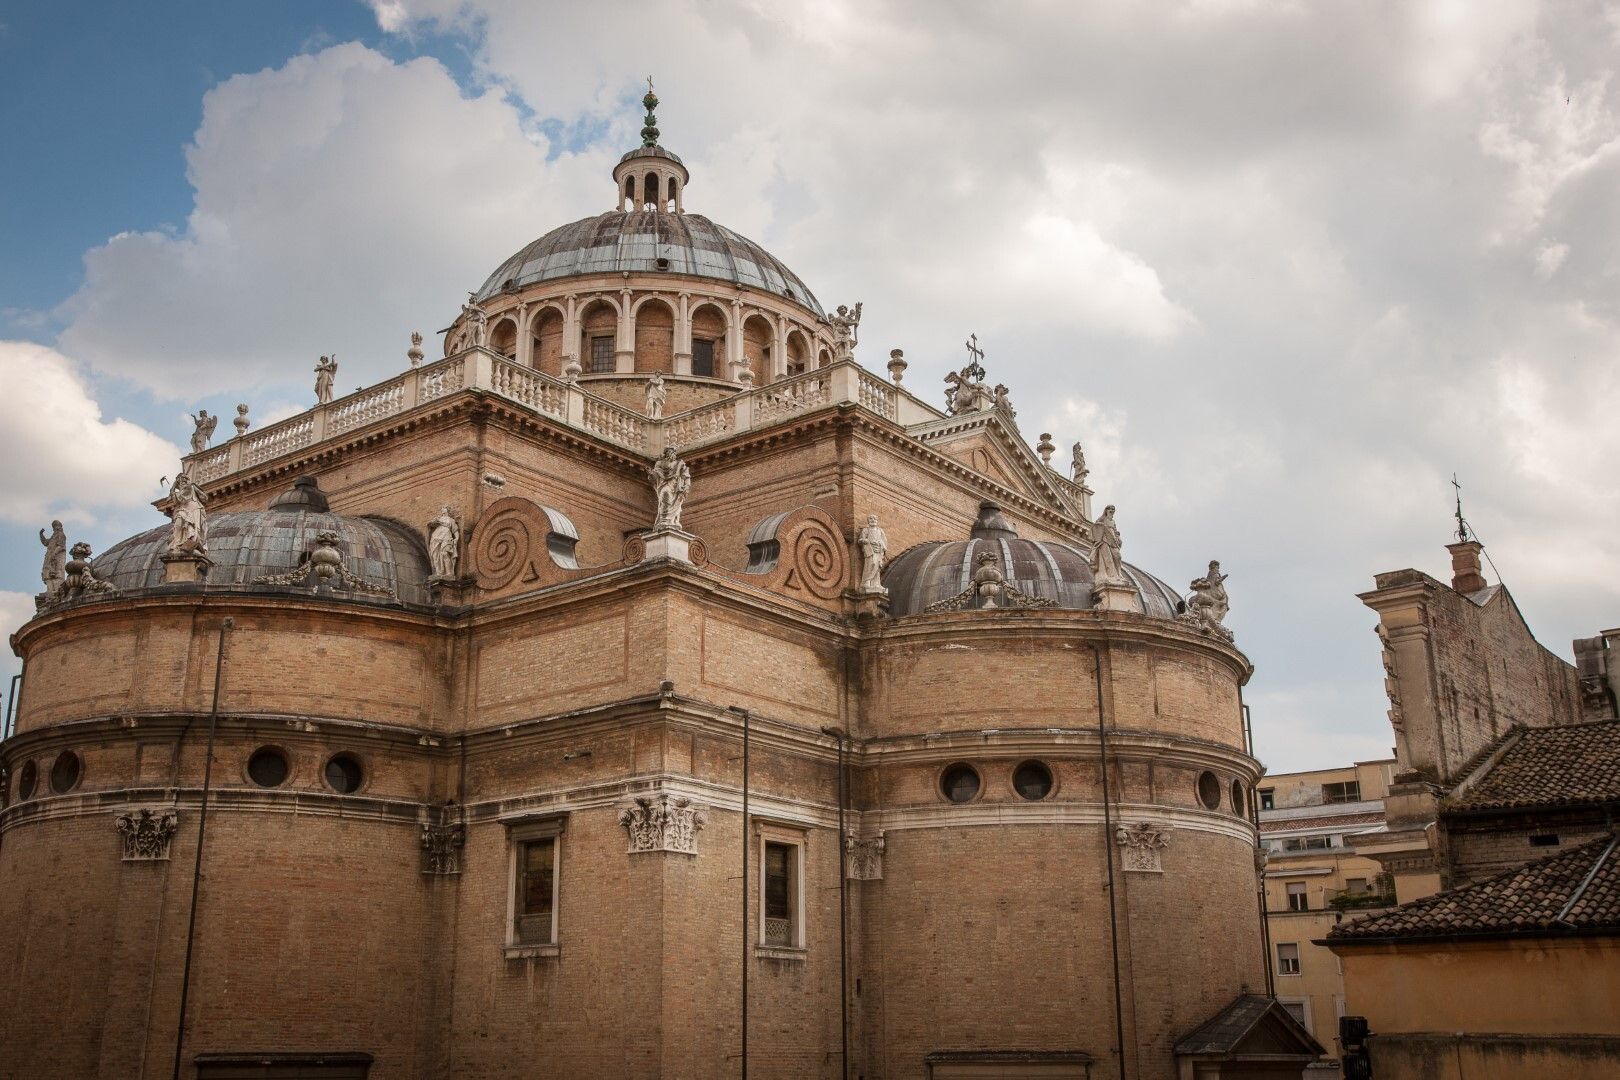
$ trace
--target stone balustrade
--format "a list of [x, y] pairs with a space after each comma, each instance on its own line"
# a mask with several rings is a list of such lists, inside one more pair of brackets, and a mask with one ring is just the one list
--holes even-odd
[[560, 379], [516, 363], [486, 348], [473, 348], [324, 404], [291, 418], [239, 436], [184, 459], [195, 481], [207, 484], [391, 418], [462, 391], [483, 391], [562, 421], [620, 447], [653, 457], [669, 445], [682, 452], [821, 408], [851, 403], [887, 420], [905, 425], [936, 420], [943, 414], [903, 390], [847, 361], [737, 392], [727, 398], [655, 421]]

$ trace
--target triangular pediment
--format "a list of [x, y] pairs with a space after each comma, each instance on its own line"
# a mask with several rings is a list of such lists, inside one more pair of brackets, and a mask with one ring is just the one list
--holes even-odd
[[948, 417], [911, 427], [908, 434], [991, 481], [1066, 516], [1079, 517], [1079, 507], [1064, 495], [1070, 490], [1024, 441], [1020, 433], [994, 408]]

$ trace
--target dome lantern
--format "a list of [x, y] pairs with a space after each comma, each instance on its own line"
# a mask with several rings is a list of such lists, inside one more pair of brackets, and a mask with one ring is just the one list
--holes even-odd
[[683, 192], [690, 175], [679, 157], [657, 144], [660, 133], [655, 113], [659, 100], [652, 90], [652, 79], [648, 78], [648, 90], [642, 99], [646, 114], [641, 132], [642, 145], [624, 155], [613, 171], [616, 193], [616, 209], [620, 211], [649, 211], [661, 213], [683, 213]]

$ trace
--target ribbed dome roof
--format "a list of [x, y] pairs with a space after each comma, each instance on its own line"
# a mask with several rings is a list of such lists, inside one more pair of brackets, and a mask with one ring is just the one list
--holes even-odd
[[[1091, 596], [1094, 581], [1088, 554], [1064, 542], [1020, 539], [992, 503], [983, 505], [972, 539], [961, 541], [933, 541], [914, 546], [892, 560], [881, 577], [889, 593], [889, 614], [896, 618], [923, 612], [932, 604], [958, 596], [970, 587], [979, 552], [992, 552], [1009, 583], [1028, 596], [1050, 600], [1058, 609], [1091, 610], [1094, 606]], [[1159, 579], [1127, 563], [1125, 569], [1136, 588], [1146, 615], [1169, 619], [1174, 618], [1182, 598], [1178, 592]]]
[[649, 211], [612, 211], [556, 228], [502, 262], [475, 295], [480, 303], [511, 289], [518, 289], [549, 280], [599, 273], [636, 272], [662, 272], [710, 278], [766, 291], [804, 305], [822, 318], [826, 313], [800, 278], [758, 244], [698, 214]]
[[[207, 521], [207, 553], [212, 565], [205, 580], [207, 588], [227, 587], [250, 588], [261, 578], [295, 572], [316, 546], [316, 537], [323, 532], [335, 532], [344, 567], [355, 578], [371, 586], [389, 589], [397, 600], [412, 604], [429, 604], [426, 582], [432, 571], [422, 542], [404, 526], [385, 519], [344, 516], [328, 512], [320, 492], [306, 481], [277, 499], [268, 510], [209, 513]], [[95, 575], [125, 593], [159, 587], [164, 575], [161, 561], [171, 534], [166, 524], [117, 543], [91, 562]], [[384, 596], [345, 589], [339, 581], [332, 592], [350, 598], [385, 600]], [[290, 586], [302, 592], [313, 591], [309, 586]], [[259, 585], [260, 589], [288, 587]]]

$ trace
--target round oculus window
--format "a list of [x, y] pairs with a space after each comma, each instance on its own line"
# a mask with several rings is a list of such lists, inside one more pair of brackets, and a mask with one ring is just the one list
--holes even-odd
[[38, 771], [36, 763], [32, 760], [27, 760], [21, 768], [18, 780], [18, 798], [24, 800], [30, 798], [35, 792], [38, 780]]
[[251, 755], [247, 764], [248, 777], [257, 785], [266, 788], [278, 787], [286, 781], [289, 771], [287, 759], [281, 751], [272, 747], [261, 747]]
[[1053, 789], [1053, 776], [1049, 766], [1037, 760], [1029, 760], [1018, 765], [1013, 774], [1013, 785], [1018, 794], [1023, 798], [1030, 801], [1038, 801], [1045, 798]]
[[50, 785], [52, 790], [59, 794], [67, 793], [77, 786], [81, 778], [82, 767], [78, 755], [70, 750], [59, 755], [53, 764], [50, 773]]
[[1246, 814], [1246, 804], [1245, 791], [1241, 781], [1233, 780], [1231, 786], [1231, 801], [1234, 812], [1241, 816]]
[[342, 794], [349, 794], [358, 790], [363, 780], [363, 774], [359, 761], [349, 754], [339, 754], [328, 760], [324, 772], [325, 781], [332, 789]]
[[1214, 810], [1219, 808], [1221, 801], [1221, 785], [1214, 773], [1206, 771], [1198, 776], [1197, 787], [1197, 792], [1200, 803], [1207, 809]]
[[977, 795], [981, 786], [981, 781], [977, 771], [967, 764], [955, 764], [947, 768], [941, 776], [941, 790], [946, 799], [954, 803], [966, 803], [972, 801]]

